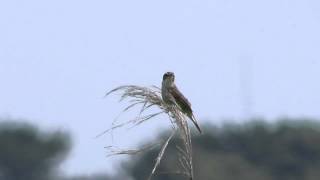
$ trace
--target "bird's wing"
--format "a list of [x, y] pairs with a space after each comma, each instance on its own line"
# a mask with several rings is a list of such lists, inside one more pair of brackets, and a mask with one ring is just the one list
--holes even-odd
[[173, 96], [176, 102], [184, 112], [188, 114], [191, 113], [192, 113], [191, 105], [187, 98], [185, 98], [183, 94], [179, 91], [177, 87], [175, 85], [170, 88], [169, 89], [170, 94]]
[[177, 105], [179, 105], [183, 113], [185, 113], [192, 121], [200, 133], [202, 132], [200, 127], [197, 122], [194, 116], [192, 111], [190, 102], [188, 101], [178, 89], [176, 86], [174, 86], [170, 88], [169, 91], [174, 98]]

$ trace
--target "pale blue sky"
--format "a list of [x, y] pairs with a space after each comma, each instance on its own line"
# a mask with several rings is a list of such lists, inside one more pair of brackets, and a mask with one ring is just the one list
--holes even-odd
[[[82, 0], [29, 1], [17, 0], [13, 1], [0, 1], [0, 117], [24, 118], [46, 129], [64, 129], [73, 132], [74, 148], [70, 157], [63, 167], [68, 174], [91, 173], [111, 168], [120, 159], [116, 158], [105, 159], [106, 152], [103, 147], [111, 143], [110, 137], [104, 137], [97, 140], [92, 137], [110, 126], [113, 119], [125, 104], [118, 104], [114, 96], [105, 99], [101, 98], [107, 90], [123, 84], [160, 85], [163, 72], [170, 70], [176, 73], [178, 85], [192, 103], [196, 114], [202, 123], [208, 119], [213, 123], [221, 123], [224, 118], [231, 118], [238, 122], [248, 116], [260, 116], [271, 120], [282, 116], [299, 117], [303, 116], [320, 118], [320, 82], [320, 1], [316, 0], [220, 0], [174, 1], [170, 0], [152, 1], [132, 0], [108, 1], [103, 0], [87, 1]], [[129, 130], [127, 137], [120, 131], [116, 136], [115, 144], [130, 146], [154, 137], [159, 127], [164, 128], [168, 126], [168, 122], [163, 117], [150, 122], [141, 128]]]

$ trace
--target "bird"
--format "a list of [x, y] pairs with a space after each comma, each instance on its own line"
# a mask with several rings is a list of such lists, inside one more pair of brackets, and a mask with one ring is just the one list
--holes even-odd
[[182, 113], [186, 115], [194, 124], [200, 134], [202, 133], [201, 129], [196, 120], [192, 110], [191, 108], [191, 104], [188, 100], [179, 90], [175, 84], [175, 76], [173, 72], [165, 72], [163, 76], [161, 91], [161, 95], [164, 102], [168, 105], [173, 105], [178, 106]]

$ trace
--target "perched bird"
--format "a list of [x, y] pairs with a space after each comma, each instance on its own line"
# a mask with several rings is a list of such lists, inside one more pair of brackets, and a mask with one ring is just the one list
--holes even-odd
[[187, 98], [185, 98], [181, 92], [178, 89], [175, 84], [175, 76], [173, 72], [166, 72], [163, 76], [161, 92], [162, 98], [164, 102], [170, 105], [177, 105], [184, 114], [189, 117], [192, 122], [193, 122], [197, 129], [200, 133], [202, 132], [193, 114], [193, 112], [191, 108], [191, 105]]

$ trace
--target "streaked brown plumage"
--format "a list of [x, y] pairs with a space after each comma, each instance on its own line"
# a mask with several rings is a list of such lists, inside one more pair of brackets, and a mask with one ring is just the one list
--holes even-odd
[[189, 117], [192, 122], [193, 122], [197, 129], [200, 133], [202, 132], [193, 114], [193, 112], [191, 108], [191, 103], [187, 100], [189, 99], [185, 98], [183, 94], [179, 91], [174, 82], [175, 78], [175, 76], [173, 72], [168, 72], [163, 75], [162, 87], [161, 90], [163, 100], [168, 104], [177, 105], [185, 115]]

